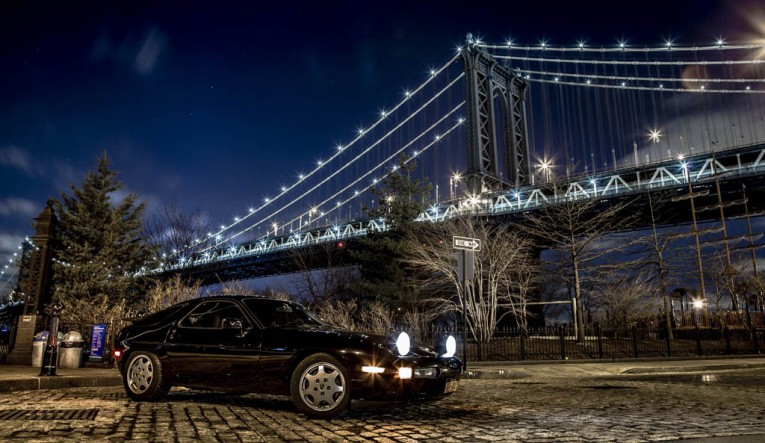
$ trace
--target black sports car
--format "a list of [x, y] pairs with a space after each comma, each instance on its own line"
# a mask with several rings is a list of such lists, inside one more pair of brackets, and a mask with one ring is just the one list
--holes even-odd
[[217, 296], [183, 302], [139, 320], [119, 332], [115, 342], [114, 355], [118, 360], [127, 395], [135, 401], [154, 400], [166, 394], [172, 386], [241, 393], [263, 393], [289, 396], [299, 410], [312, 417], [331, 418], [345, 412], [352, 399], [381, 400], [437, 399], [455, 392], [462, 373], [462, 364], [454, 355], [456, 343], [450, 335], [434, 350], [412, 344], [406, 332], [395, 333], [388, 337], [340, 330], [327, 325], [299, 304], [253, 296]]

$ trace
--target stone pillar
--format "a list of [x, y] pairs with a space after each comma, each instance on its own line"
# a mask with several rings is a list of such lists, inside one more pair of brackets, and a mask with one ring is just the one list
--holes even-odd
[[30, 256], [28, 272], [25, 273], [24, 281], [19, 282], [26, 296], [23, 314], [17, 319], [16, 326], [15, 339], [7, 359], [8, 364], [31, 365], [32, 340], [35, 333], [42, 324], [44, 310], [51, 300], [53, 244], [55, 236], [56, 217], [53, 211], [53, 201], [49, 200], [45, 208], [35, 219], [36, 234], [31, 238], [34, 247]]

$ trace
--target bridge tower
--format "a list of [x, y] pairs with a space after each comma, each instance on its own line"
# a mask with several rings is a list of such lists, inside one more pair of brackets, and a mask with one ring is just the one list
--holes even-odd
[[25, 271], [24, 277], [19, 283], [26, 294], [23, 315], [18, 318], [13, 333], [13, 348], [7, 358], [7, 364], [26, 365], [31, 363], [33, 335], [43, 324], [43, 313], [52, 296], [52, 270], [53, 248], [57, 218], [53, 210], [53, 201], [49, 200], [44, 210], [35, 218], [36, 234], [31, 238], [34, 248], [31, 252], [28, 263], [21, 263], [30, 267]]
[[[467, 48], [461, 53], [465, 69], [468, 134], [468, 165], [467, 180], [468, 192], [474, 195], [487, 191], [530, 184], [531, 177], [525, 108], [525, 97], [527, 84], [520, 76], [498, 63], [491, 55], [479, 49], [471, 34], [467, 34]], [[503, 153], [504, 171], [500, 165], [500, 153]], [[497, 133], [497, 126], [501, 126], [501, 139]]]

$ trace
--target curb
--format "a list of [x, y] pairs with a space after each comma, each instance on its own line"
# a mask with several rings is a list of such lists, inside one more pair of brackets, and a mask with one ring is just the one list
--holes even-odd
[[0, 392], [7, 392], [29, 390], [59, 389], [64, 388], [121, 386], [122, 382], [121, 376], [116, 376], [98, 377], [67, 376], [50, 376], [28, 377], [13, 379], [9, 379], [0, 381]]
[[633, 368], [622, 371], [621, 374], [645, 374], [666, 373], [689, 372], [712, 371], [720, 370], [753, 369], [765, 367], [765, 363], [761, 364], [730, 364], [694, 366], [657, 367], [643, 368]]

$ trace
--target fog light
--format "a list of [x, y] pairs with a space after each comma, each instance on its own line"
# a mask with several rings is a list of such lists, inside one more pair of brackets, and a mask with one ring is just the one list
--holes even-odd
[[412, 377], [412, 368], [408, 367], [402, 367], [398, 369], [398, 375], [400, 379], [411, 379]]
[[437, 372], [436, 368], [418, 368], [414, 370], [414, 377], [417, 378], [435, 378], [437, 373]]
[[372, 373], [376, 374], [383, 373], [385, 368], [373, 366], [362, 366], [361, 371], [367, 373]]

